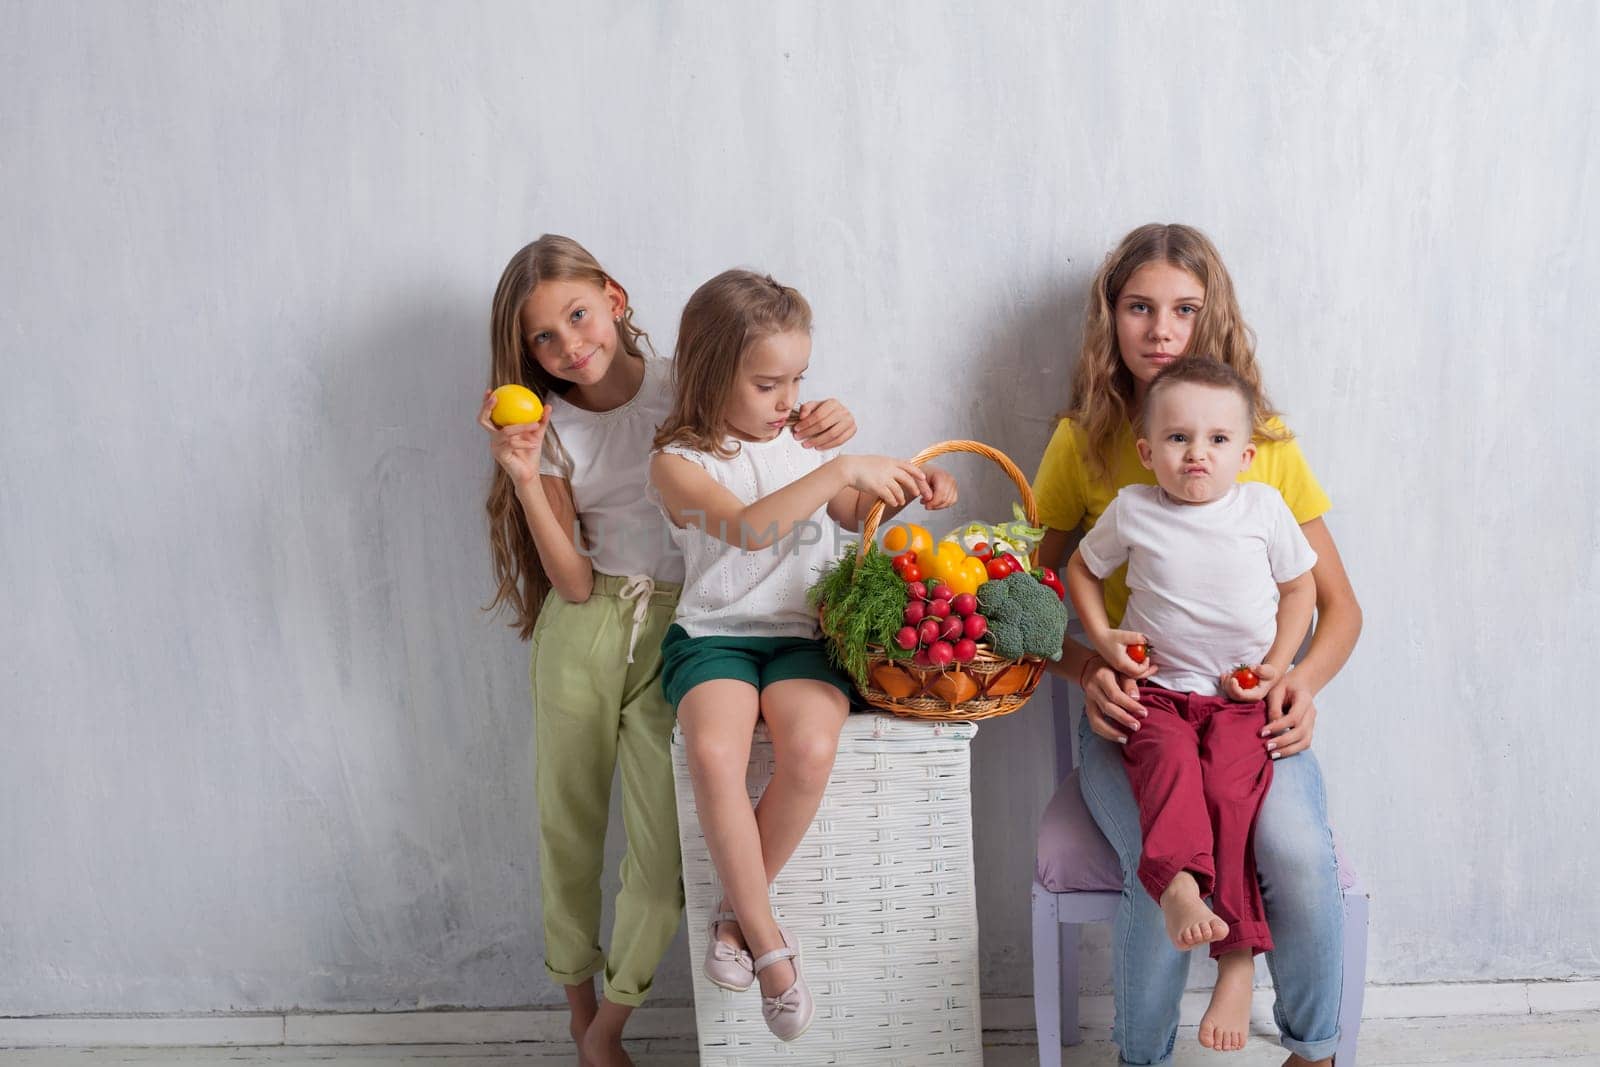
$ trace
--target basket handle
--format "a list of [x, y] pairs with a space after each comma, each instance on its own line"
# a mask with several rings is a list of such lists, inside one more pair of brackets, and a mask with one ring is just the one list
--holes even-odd
[[[910, 462], [919, 466], [939, 456], [954, 453], [971, 453], [990, 460], [1000, 466], [1016, 486], [1020, 494], [1024, 513], [1030, 526], [1038, 527], [1038, 518], [1035, 497], [1027, 480], [1013, 462], [1004, 453], [980, 442], [968, 440], [949, 440], [930, 445], [912, 457]], [[867, 548], [873, 543], [887, 504], [880, 499], [873, 505], [866, 518], [856, 560], [858, 566], [864, 558]], [[1037, 546], [1028, 561], [1036, 562]]]

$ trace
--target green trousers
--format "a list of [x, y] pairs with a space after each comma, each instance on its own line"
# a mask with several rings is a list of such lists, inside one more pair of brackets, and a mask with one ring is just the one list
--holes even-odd
[[[583, 604], [569, 603], [552, 592], [544, 603], [532, 639], [531, 679], [535, 713], [536, 775], [545, 965], [552, 980], [562, 985], [580, 984], [604, 969], [604, 997], [618, 1004], [637, 1007], [647, 995], [656, 968], [678, 929], [684, 901], [670, 743], [675, 717], [661, 690], [661, 641], [672, 619], [680, 588], [596, 573], [593, 595]], [[627, 850], [622, 860], [609, 955], [600, 950], [601, 880], [613, 774], [619, 765]]]

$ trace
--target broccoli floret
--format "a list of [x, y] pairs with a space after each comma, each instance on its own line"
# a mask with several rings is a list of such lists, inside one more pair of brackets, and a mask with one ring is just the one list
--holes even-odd
[[995, 654], [1013, 660], [1028, 654], [1054, 660], [1060, 657], [1068, 618], [1065, 603], [1053, 592], [1026, 572], [1018, 572], [1001, 579], [987, 581], [976, 590], [981, 612], [986, 616]]

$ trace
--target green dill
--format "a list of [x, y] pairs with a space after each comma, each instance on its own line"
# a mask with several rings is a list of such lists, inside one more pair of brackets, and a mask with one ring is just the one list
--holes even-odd
[[843, 556], [827, 567], [808, 593], [812, 606], [821, 606], [822, 626], [828, 638], [831, 660], [864, 688], [868, 686], [867, 670], [869, 649], [897, 659], [909, 658], [913, 653], [894, 644], [893, 637], [903, 625], [908, 596], [905, 584], [893, 570], [892, 559], [872, 544], [858, 567], [854, 544], [849, 546]]

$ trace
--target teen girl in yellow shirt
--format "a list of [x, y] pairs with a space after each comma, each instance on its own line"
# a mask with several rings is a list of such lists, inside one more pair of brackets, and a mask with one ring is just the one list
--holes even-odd
[[[1073, 379], [1070, 409], [1048, 446], [1033, 487], [1047, 533], [1040, 546], [1041, 565], [1064, 566], [1076, 537], [1091, 528], [1122, 486], [1156, 481], [1137, 456], [1133, 426], [1149, 383], [1165, 365], [1190, 353], [1205, 353], [1233, 367], [1258, 394], [1257, 457], [1245, 478], [1279, 488], [1315, 552], [1317, 615], [1311, 646], [1299, 664], [1270, 695], [1262, 743], [1276, 762], [1274, 781], [1255, 824], [1255, 855], [1275, 950], [1267, 955], [1277, 994], [1275, 1014], [1290, 1067], [1329, 1064], [1337, 1044], [1342, 965], [1342, 902], [1320, 768], [1309, 749], [1317, 713], [1315, 696], [1346, 662], [1361, 628], [1361, 611], [1323, 516], [1330, 504], [1289, 432], [1266, 400], [1254, 356], [1254, 339], [1240, 312], [1228, 272], [1211, 241], [1188, 226], [1151, 224], [1135, 229], [1112, 251], [1092, 282], [1082, 350]], [[1170, 1062], [1189, 959], [1169, 941], [1160, 909], [1136, 881], [1141, 842], [1138, 812], [1117, 746], [1145, 715], [1132, 680], [1118, 675], [1095, 653], [1069, 639], [1055, 669], [1084, 688], [1086, 712], [1080, 728], [1080, 781], [1087, 806], [1118, 853], [1130, 886], [1119, 907], [1113, 940], [1116, 1011], [1114, 1038], [1126, 1064], [1164, 1064]], [[1128, 599], [1123, 573], [1105, 581], [1107, 614], [1116, 626]], [[1249, 986], [1238, 992], [1248, 1012]]]

